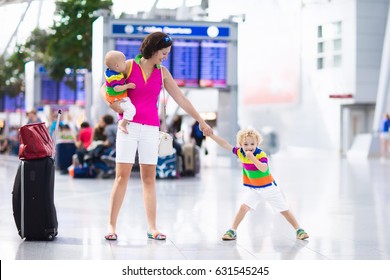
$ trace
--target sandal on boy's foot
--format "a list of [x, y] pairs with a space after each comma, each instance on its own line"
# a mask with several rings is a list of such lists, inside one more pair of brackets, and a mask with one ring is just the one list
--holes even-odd
[[106, 235], [105, 238], [107, 240], [113, 241], [117, 240], [117, 234], [113, 233], [110, 233]]
[[166, 235], [163, 234], [157, 231], [153, 233], [149, 232], [147, 232], [147, 236], [149, 239], [160, 240], [166, 240]]
[[236, 231], [232, 229], [228, 229], [230, 230], [227, 230], [225, 234], [222, 236], [222, 240], [228, 241], [231, 240], [236, 240], [237, 236]]
[[297, 239], [302, 240], [304, 240], [310, 237], [309, 236], [303, 229], [298, 229], [296, 234], [297, 238]]

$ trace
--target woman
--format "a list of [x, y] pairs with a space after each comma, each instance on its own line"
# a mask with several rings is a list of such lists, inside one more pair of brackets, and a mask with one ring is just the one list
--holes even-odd
[[382, 124], [381, 139], [381, 156], [383, 159], [386, 158], [387, 153], [390, 151], [390, 116], [387, 112], [384, 116], [384, 119]]
[[[126, 83], [134, 83], [136, 87], [127, 91], [130, 98], [136, 109], [136, 114], [128, 126], [128, 133], [118, 130], [116, 145], [116, 175], [110, 199], [110, 213], [108, 233], [104, 238], [108, 240], [117, 240], [116, 226], [118, 215], [125, 196], [127, 185], [135, 159], [135, 154], [138, 149], [145, 210], [148, 227], [147, 234], [148, 238], [159, 240], [165, 240], [166, 236], [158, 230], [156, 223], [156, 166], [158, 158], [159, 130], [160, 123], [156, 104], [162, 87], [162, 77], [166, 90], [179, 106], [200, 123], [200, 128], [206, 136], [212, 135], [212, 130], [200, 116], [188, 99], [184, 96], [169, 72], [165, 67], [161, 66], [163, 60], [167, 59], [173, 43], [171, 37], [162, 32], [155, 32], [145, 37], [140, 48], [141, 53], [132, 61], [127, 61], [127, 73]], [[116, 112], [122, 113], [118, 100], [109, 106]], [[101, 89], [103, 99], [106, 91], [104, 84]]]

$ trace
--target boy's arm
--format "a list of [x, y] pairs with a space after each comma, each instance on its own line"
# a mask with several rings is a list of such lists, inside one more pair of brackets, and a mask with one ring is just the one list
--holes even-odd
[[233, 146], [224, 139], [214, 134], [211, 134], [209, 137], [213, 139], [217, 144], [226, 149], [230, 151], [232, 151], [233, 147]]
[[133, 89], [135, 88], [135, 84], [133, 83], [127, 83], [129, 84], [119, 85], [118, 85], [113, 88], [115, 92], [119, 92], [124, 91], [128, 89]]
[[257, 168], [259, 170], [263, 172], [266, 172], [268, 168], [268, 164], [266, 163], [261, 162], [250, 152], [246, 152], [246, 157], [250, 159], [254, 164]]

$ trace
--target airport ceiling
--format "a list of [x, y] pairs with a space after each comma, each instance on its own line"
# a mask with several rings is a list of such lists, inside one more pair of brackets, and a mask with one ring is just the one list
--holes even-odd
[[13, 4], [25, 2], [30, 2], [27, 0], [0, 0], [0, 6], [9, 4]]

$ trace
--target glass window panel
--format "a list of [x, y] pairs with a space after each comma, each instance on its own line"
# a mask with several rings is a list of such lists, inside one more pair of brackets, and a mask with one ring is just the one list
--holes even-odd
[[322, 38], [322, 26], [318, 26], [317, 31], [317, 36], [318, 38]]
[[340, 55], [336, 55], [334, 56], [333, 57], [333, 67], [341, 67], [342, 65], [342, 56]]
[[333, 40], [333, 47], [334, 51], [340, 51], [342, 47], [342, 40], [340, 39], [337, 39]]
[[322, 58], [317, 58], [317, 69], [323, 69], [324, 67], [323, 62], [324, 64], [324, 59]]

